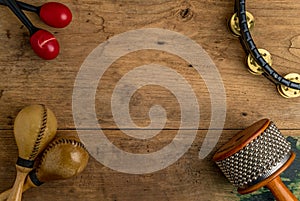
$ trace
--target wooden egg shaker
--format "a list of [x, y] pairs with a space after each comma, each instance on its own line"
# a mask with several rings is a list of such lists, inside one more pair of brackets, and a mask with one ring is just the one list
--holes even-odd
[[297, 201], [297, 199], [286, 186], [282, 182], [279, 175], [289, 167], [295, 158], [295, 154], [291, 150], [291, 145], [284, 137], [277, 128], [274, 123], [267, 119], [263, 119], [255, 123], [251, 126], [240, 132], [226, 144], [220, 148], [220, 150], [214, 155], [213, 159], [217, 164], [227, 178], [234, 186], [238, 187], [238, 192], [241, 194], [246, 194], [257, 190], [262, 187], [267, 187], [278, 201]]

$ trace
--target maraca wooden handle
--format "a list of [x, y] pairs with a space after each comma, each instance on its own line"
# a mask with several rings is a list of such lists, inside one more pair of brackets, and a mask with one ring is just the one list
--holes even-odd
[[9, 196], [12, 190], [13, 189], [9, 189], [5, 191], [0, 194], [0, 201], [4, 201], [7, 200], [7, 199]]
[[7, 200], [8, 201], [21, 201], [23, 189], [24, 182], [27, 176], [31, 169], [29, 168], [27, 168], [16, 165], [17, 173], [16, 179], [14, 185], [10, 194]]
[[298, 199], [292, 193], [285, 185], [282, 181], [280, 177], [278, 176], [266, 185], [266, 186], [272, 193], [276, 199], [278, 201], [298, 201]]
[[[12, 192], [12, 188], [10, 189], [9, 189], [5, 191], [0, 194], [0, 201], [6, 201], [11, 193]], [[24, 192], [32, 187], [34, 187], [30, 182], [26, 181], [24, 184], [22, 191], [23, 192]], [[28, 176], [27, 179], [28, 181]]]

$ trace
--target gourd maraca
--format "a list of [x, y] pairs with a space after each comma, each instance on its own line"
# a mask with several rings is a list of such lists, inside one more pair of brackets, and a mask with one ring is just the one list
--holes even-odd
[[57, 127], [57, 121], [55, 116], [52, 111], [47, 108], [43, 105], [33, 105], [26, 107], [19, 112], [15, 120], [14, 125], [14, 134], [17, 146], [18, 146], [19, 157], [16, 163], [16, 167], [17, 173], [14, 185], [13, 186], [12, 191], [7, 201], [19, 201], [21, 200], [23, 184], [26, 177], [28, 173], [32, 170], [35, 160], [39, 153], [45, 149], [48, 144], [52, 141], [56, 133]]
[[[87, 164], [89, 159], [89, 155], [83, 144], [79, 140], [75, 138], [66, 137], [62, 137], [55, 140], [51, 143], [49, 145], [43, 153], [41, 159], [38, 164], [36, 169], [32, 170], [28, 175], [23, 188], [23, 192], [27, 190], [32, 187], [37, 187], [46, 182], [57, 180], [67, 179], [71, 177], [75, 176], [81, 173], [85, 168]], [[6, 200], [12, 190], [10, 189], [0, 194], [0, 201]]]

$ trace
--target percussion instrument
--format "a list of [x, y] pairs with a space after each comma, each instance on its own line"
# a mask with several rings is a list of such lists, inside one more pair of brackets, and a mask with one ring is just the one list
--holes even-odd
[[289, 167], [295, 158], [295, 154], [291, 150], [291, 145], [280, 132], [274, 123], [267, 119], [263, 119], [255, 123], [251, 126], [240, 132], [227, 143], [214, 155], [213, 159], [217, 164], [230, 182], [235, 186], [238, 187], [238, 192], [242, 194], [250, 193], [257, 190], [262, 187], [267, 187], [273, 194], [278, 201], [297, 201], [297, 199], [282, 182], [279, 175]]
[[39, 7], [24, 3], [19, 1], [13, 0], [0, 0], [0, 4], [4, 5], [10, 8], [10, 9], [19, 19], [26, 27], [30, 33], [30, 43], [35, 53], [40, 57], [44, 59], [49, 60], [56, 58], [59, 53], [59, 48], [60, 50], [59, 44], [56, 38], [49, 32], [45, 30], [39, 28], [33, 25], [22, 10], [24, 10], [37, 13], [42, 21], [43, 21], [50, 26], [57, 28], [62, 28], [66, 26], [71, 22], [72, 18], [72, 14], [68, 7], [60, 3], [52, 2], [46, 3]]
[[44, 150], [49, 143], [55, 136], [57, 128], [57, 121], [54, 113], [43, 105], [32, 105], [27, 107], [26, 107], [19, 112], [15, 120], [14, 125], [14, 134], [17, 146], [18, 146], [19, 157], [16, 163], [16, 167], [17, 173], [14, 185], [11, 193], [7, 201], [20, 201], [24, 181], [27, 175], [32, 169], [34, 165], [34, 161], [38, 155], [40, 153]]
[[[45, 182], [56, 180], [68, 179], [79, 174], [84, 170], [87, 165], [89, 159], [89, 155], [86, 149], [79, 139], [72, 137], [63, 137], [56, 139], [51, 143], [48, 146], [42, 154], [41, 159], [38, 164], [36, 169], [32, 170], [28, 175], [22, 190], [23, 192], [33, 187], [37, 187], [41, 185]], [[0, 201], [5, 201], [11, 192], [11, 189], [10, 189], [0, 194]]]
[[230, 19], [228, 24], [231, 31], [234, 35], [240, 38], [241, 44], [244, 49], [248, 55], [247, 62], [248, 69], [252, 74], [257, 75], [263, 75], [275, 84], [280, 95], [286, 98], [293, 98], [300, 97], [300, 75], [297, 73], [290, 73], [284, 76], [282, 76], [278, 73], [271, 67], [272, 65], [271, 54], [267, 50], [263, 49], [258, 49], [251, 35], [251, 30], [253, 29], [255, 20], [252, 14], [246, 10], [246, 0], [235, 0], [235, 4], [234, 13]]

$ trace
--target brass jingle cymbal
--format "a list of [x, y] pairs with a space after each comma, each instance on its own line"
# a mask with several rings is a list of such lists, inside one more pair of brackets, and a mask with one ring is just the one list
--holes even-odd
[[[281, 85], [277, 85], [277, 89], [280, 95], [284, 97], [285, 98], [293, 98], [300, 97], [300, 90], [295, 89], [287, 87], [288, 86]], [[291, 74], [287, 74], [284, 78], [291, 81], [298, 83], [300, 83], [300, 75], [296, 73], [289, 73]]]
[[[247, 62], [248, 69], [251, 74], [258, 75], [262, 75], [264, 71], [263, 71], [262, 67], [258, 64], [257, 63], [254, 59], [250, 53], [247, 58]], [[263, 49], [258, 49], [259, 52], [266, 62], [271, 66], [272, 66], [272, 59], [271, 55], [267, 50]]]
[[[228, 23], [228, 25], [233, 35], [239, 37], [241, 34], [240, 33], [239, 20], [237, 14], [238, 13], [234, 13], [230, 19]], [[250, 31], [253, 29], [255, 22], [254, 17], [250, 12], [246, 12], [247, 20], [248, 27]]]

